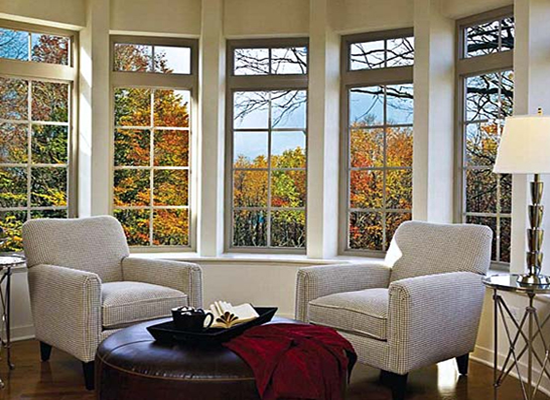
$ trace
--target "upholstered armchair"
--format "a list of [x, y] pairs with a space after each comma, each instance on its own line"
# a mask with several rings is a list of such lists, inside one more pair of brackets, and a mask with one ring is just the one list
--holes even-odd
[[355, 346], [360, 362], [382, 370], [381, 379], [391, 385], [394, 399], [404, 399], [408, 372], [413, 370], [456, 357], [460, 374], [467, 374], [468, 354], [474, 349], [484, 296], [484, 288], [481, 281], [490, 264], [492, 232], [488, 227], [462, 224], [450, 225], [415, 222], [405, 222], [397, 229], [385, 259], [378, 262], [300, 268], [298, 273], [296, 297], [296, 316], [299, 320], [335, 328]]
[[102, 340], [123, 327], [140, 322], [170, 315], [171, 308], [184, 305], [201, 306], [202, 298], [202, 272], [198, 265], [179, 262], [129, 257], [129, 250], [123, 230], [119, 222], [113, 217], [104, 216], [80, 219], [40, 219], [28, 221], [23, 227], [23, 240], [28, 269], [28, 276], [31, 304], [36, 336], [41, 343], [41, 357], [44, 362], [49, 359], [52, 346], [71, 354], [82, 361], [87, 389], [93, 389], [93, 362], [98, 345]]

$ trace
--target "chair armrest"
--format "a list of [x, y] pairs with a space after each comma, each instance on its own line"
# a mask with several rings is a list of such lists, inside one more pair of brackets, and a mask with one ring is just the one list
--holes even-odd
[[485, 291], [481, 275], [469, 272], [452, 272], [404, 279], [392, 282], [389, 291], [389, 322], [390, 366], [392, 371], [401, 374], [448, 359], [469, 353], [474, 350]]
[[346, 264], [305, 267], [299, 269], [297, 275], [295, 314], [296, 319], [303, 321], [307, 321], [307, 309], [309, 302], [317, 298], [337, 293], [362, 290], [370, 288], [387, 288], [389, 283], [391, 269], [381, 261], [379, 262], [373, 262], [357, 264]]
[[87, 362], [94, 360], [96, 349], [100, 342], [101, 326], [101, 281], [98, 275], [94, 273], [58, 266], [41, 264], [29, 268], [28, 272], [29, 290], [31, 302], [31, 306], [37, 339], [69, 353], [82, 361]]
[[123, 259], [122, 263], [123, 279], [126, 281], [133, 281], [149, 283], [167, 287], [178, 290], [184, 293], [188, 296], [189, 305], [196, 307], [202, 307], [202, 268], [197, 264], [159, 259], [150, 259], [134, 257], [128, 257]]

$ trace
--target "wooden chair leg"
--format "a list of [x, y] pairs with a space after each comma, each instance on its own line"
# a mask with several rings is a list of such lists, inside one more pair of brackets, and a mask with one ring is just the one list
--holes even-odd
[[40, 342], [40, 352], [41, 360], [44, 362], [48, 361], [50, 359], [52, 348], [52, 346], [46, 343], [42, 342]]
[[85, 382], [85, 386], [87, 390], [94, 390], [95, 385], [94, 372], [94, 361], [90, 361], [92, 362], [82, 362], [84, 378]]
[[387, 386], [391, 387], [393, 400], [404, 400], [406, 392], [408, 374], [402, 375], [397, 374], [390, 372], [381, 370], [380, 379], [381, 383]]
[[458, 357], [456, 357], [456, 359], [458, 370], [460, 375], [467, 375], [468, 373], [469, 357], [469, 353], [466, 354]]

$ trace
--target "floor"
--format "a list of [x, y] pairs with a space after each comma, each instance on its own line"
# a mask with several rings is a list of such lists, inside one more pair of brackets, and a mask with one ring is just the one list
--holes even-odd
[[[7, 368], [3, 359], [0, 365], [0, 376], [6, 383], [6, 387], [0, 391], [0, 399], [13, 399], [24, 400], [29, 399], [52, 400], [94, 400], [94, 394], [84, 389], [80, 363], [68, 355], [54, 349], [51, 360], [45, 363], [39, 362], [39, 349], [37, 341], [19, 341], [13, 344], [13, 360], [16, 365], [16, 369], [7, 374]], [[448, 361], [410, 374], [407, 400], [488, 400], [493, 398], [492, 379], [492, 369], [482, 364], [470, 361], [470, 372], [468, 377], [458, 377], [454, 361]], [[346, 400], [387, 400], [391, 399], [389, 390], [378, 383], [378, 371], [364, 366], [357, 366], [354, 371]], [[514, 400], [522, 398], [518, 381], [509, 377], [499, 391], [499, 400]], [[539, 394], [537, 400], [549, 400], [550, 398]]]

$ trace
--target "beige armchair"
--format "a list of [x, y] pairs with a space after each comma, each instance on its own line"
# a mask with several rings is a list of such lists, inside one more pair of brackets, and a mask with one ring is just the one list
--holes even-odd
[[170, 315], [171, 308], [184, 305], [202, 306], [202, 272], [198, 265], [179, 262], [129, 257], [129, 251], [124, 232], [119, 222], [113, 217], [104, 216], [82, 219], [40, 219], [28, 221], [23, 227], [23, 238], [25, 253], [27, 258], [29, 289], [36, 336], [40, 343], [42, 361], [48, 361], [52, 346], [71, 354], [82, 361], [87, 389], [93, 389], [93, 362], [98, 345], [102, 340], [123, 327], [140, 322]]
[[381, 378], [391, 385], [394, 399], [404, 399], [407, 375], [410, 371], [456, 357], [460, 374], [467, 374], [468, 354], [474, 349], [484, 296], [484, 288], [481, 281], [490, 264], [492, 232], [488, 227], [462, 224], [450, 225], [415, 222], [405, 222], [397, 229], [385, 260], [371, 263], [308, 267], [299, 269], [297, 282], [296, 317], [303, 321], [335, 328], [355, 346], [360, 362], [382, 370]]

